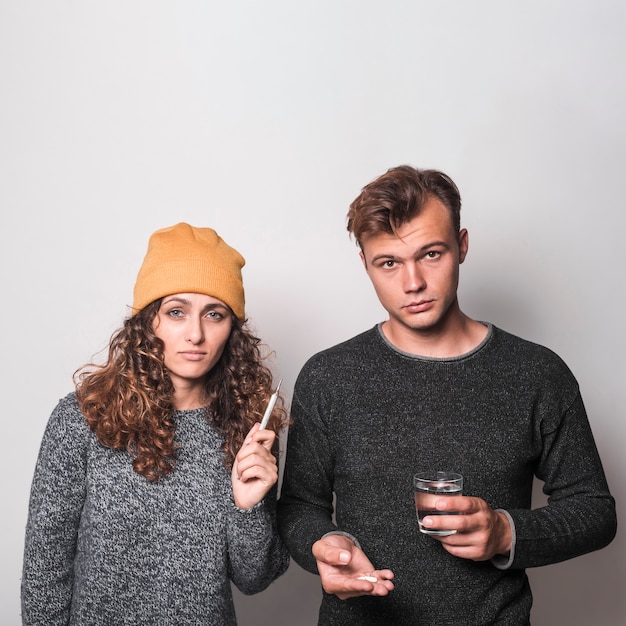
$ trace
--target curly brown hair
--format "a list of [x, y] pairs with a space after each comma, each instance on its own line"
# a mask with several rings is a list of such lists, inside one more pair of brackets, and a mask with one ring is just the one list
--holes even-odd
[[[81, 410], [100, 443], [109, 448], [125, 450], [132, 456], [133, 469], [152, 482], [171, 472], [175, 465], [176, 455], [174, 409], [174, 388], [164, 364], [164, 344], [153, 332], [153, 322], [161, 303], [159, 299], [125, 320], [123, 326], [114, 333], [109, 343], [107, 361], [102, 365], [88, 364], [79, 369], [74, 376], [77, 396]], [[232, 330], [220, 360], [205, 377], [206, 417], [223, 438], [224, 463], [228, 468], [232, 466], [234, 459], [251, 427], [262, 418], [272, 389], [272, 373], [264, 364], [261, 341], [250, 330], [246, 324], [233, 315]], [[274, 409], [268, 428], [278, 433], [288, 422], [282, 396]]]

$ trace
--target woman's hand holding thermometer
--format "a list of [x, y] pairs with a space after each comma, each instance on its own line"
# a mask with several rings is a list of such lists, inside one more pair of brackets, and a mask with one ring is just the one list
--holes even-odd
[[270, 397], [266, 410], [261, 422], [259, 430], [266, 428], [268, 423], [277, 400], [282, 379], [281, 379], [278, 384], [275, 391]]

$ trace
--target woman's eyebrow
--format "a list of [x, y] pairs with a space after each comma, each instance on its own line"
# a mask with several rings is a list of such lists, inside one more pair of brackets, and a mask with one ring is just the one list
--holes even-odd
[[230, 310], [228, 306], [220, 302], [216, 302], [214, 303], [210, 303], [206, 305], [203, 309], [203, 311], [207, 311], [217, 309], [221, 309], [227, 312]]
[[178, 302], [184, 304], [190, 304], [190, 301], [182, 297], [178, 296], [169, 296], [171, 297], [167, 297], [163, 300], [163, 304], [167, 304], [173, 302]]

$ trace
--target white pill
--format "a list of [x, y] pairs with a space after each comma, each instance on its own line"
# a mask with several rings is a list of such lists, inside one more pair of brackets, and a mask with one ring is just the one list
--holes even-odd
[[365, 580], [374, 583], [375, 583], [379, 580], [375, 577], [369, 576], [364, 576], [366, 575], [358, 577], [359, 580]]

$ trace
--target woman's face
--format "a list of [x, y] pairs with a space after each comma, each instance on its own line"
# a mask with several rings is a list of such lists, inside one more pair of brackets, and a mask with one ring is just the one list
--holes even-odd
[[195, 293], [180, 293], [164, 297], [153, 322], [154, 333], [164, 342], [164, 362], [177, 393], [191, 393], [202, 388], [204, 378], [221, 357], [232, 328], [232, 312], [226, 304], [211, 296]]

